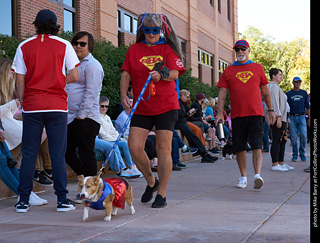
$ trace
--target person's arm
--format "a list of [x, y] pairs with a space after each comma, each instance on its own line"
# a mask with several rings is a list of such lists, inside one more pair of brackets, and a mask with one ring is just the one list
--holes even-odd
[[169, 74], [169, 76], [170, 77], [161, 79], [161, 74], [157, 71], [152, 71], [148, 74], [152, 74], [152, 80], [157, 81], [163, 80], [166, 81], [173, 81], [177, 79], [179, 74], [179, 71], [177, 70], [171, 70]]
[[120, 88], [121, 103], [124, 109], [129, 109], [131, 108], [130, 105], [131, 104], [128, 96], [127, 95], [128, 90], [131, 78], [130, 74], [125, 70], [124, 69], [121, 73]]
[[260, 86], [263, 97], [264, 100], [268, 108], [268, 112], [270, 121], [270, 123], [272, 126], [275, 122], [276, 121], [274, 111], [273, 111], [271, 98], [270, 91], [267, 85], [264, 85]]
[[215, 123], [216, 127], [217, 125], [220, 120], [224, 123], [224, 107], [227, 94], [228, 89], [226, 88], [220, 88], [218, 96], [218, 100], [217, 115], [215, 119]]
[[66, 83], [68, 84], [76, 81], [79, 80], [79, 74], [78, 69], [76, 66], [74, 69], [70, 70], [68, 74], [66, 76]]
[[18, 74], [17, 72], [16, 77], [16, 84], [18, 97], [20, 101], [21, 105], [23, 101], [24, 92], [25, 88], [25, 75], [21, 74]]

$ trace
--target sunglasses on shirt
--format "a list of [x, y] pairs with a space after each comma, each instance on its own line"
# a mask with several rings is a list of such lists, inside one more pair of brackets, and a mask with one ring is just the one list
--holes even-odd
[[155, 35], [160, 33], [161, 29], [160, 27], [153, 27], [153, 28], [146, 26], [142, 26], [143, 33], [146, 34], [153, 34]]
[[110, 106], [108, 105], [100, 105], [100, 108], [108, 108]]
[[242, 51], [246, 51], [248, 49], [246, 47], [242, 47], [240, 48], [235, 48], [235, 51], [238, 52], [241, 50]]
[[74, 46], [78, 46], [80, 44], [81, 47], [84, 47], [88, 44], [85, 42], [81, 42], [75, 41], [71, 44]]

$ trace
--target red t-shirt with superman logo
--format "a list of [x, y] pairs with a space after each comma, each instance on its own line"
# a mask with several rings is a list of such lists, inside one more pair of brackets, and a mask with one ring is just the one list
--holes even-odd
[[264, 116], [260, 86], [266, 85], [268, 84], [268, 80], [261, 65], [256, 63], [249, 63], [251, 64], [239, 65], [232, 65], [226, 68], [219, 80], [217, 86], [221, 88], [225, 88], [229, 89], [231, 102], [231, 118], [251, 116]]
[[[131, 45], [126, 55], [125, 61], [120, 71], [126, 70], [130, 75], [132, 80], [133, 102], [135, 103], [149, 75], [149, 72], [153, 70], [154, 64], [160, 61], [165, 61], [164, 66], [168, 67], [171, 70], [179, 70], [179, 76], [185, 72], [185, 69], [180, 59], [171, 48], [169, 44], [160, 44], [152, 46], [148, 46], [141, 42]], [[178, 96], [176, 92], [176, 85], [175, 81], [167, 81], [161, 80], [157, 82], [154, 81], [156, 93], [154, 96], [150, 96], [150, 99], [141, 101], [136, 109], [135, 114], [145, 115], [149, 115], [149, 116], [162, 114], [171, 110], [178, 110], [179, 108]], [[147, 99], [149, 95], [149, 86], [145, 92], [143, 98]]]

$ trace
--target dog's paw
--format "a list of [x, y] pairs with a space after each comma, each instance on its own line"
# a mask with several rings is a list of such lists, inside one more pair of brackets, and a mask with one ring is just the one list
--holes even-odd
[[112, 214], [114, 216], [116, 216], [118, 211], [118, 208], [117, 207], [113, 207], [111, 215]]
[[130, 211], [132, 215], [135, 214], [135, 210], [133, 206], [130, 206]]
[[106, 216], [104, 219], [104, 221], [111, 221], [111, 216]]

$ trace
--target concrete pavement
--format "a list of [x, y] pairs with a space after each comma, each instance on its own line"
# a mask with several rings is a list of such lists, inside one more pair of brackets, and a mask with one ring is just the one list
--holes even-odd
[[[117, 216], [113, 216], [111, 222], [103, 222], [104, 211], [98, 211], [90, 210], [88, 222], [82, 222], [83, 209], [82, 205], [78, 205], [76, 210], [64, 213], [56, 212], [56, 199], [52, 188], [39, 195], [49, 201], [49, 205], [38, 207], [31, 207], [26, 214], [16, 214], [14, 206], [16, 198], [5, 199], [0, 201], [0, 242], [113, 242], [259, 242], [310, 242], [310, 182], [309, 173], [305, 173], [303, 169], [309, 166], [310, 156], [306, 162], [287, 163], [296, 169], [288, 172], [272, 172], [270, 154], [263, 153], [264, 160], [262, 174], [265, 184], [260, 190], [253, 189], [253, 181], [252, 152], [247, 152], [247, 165], [248, 187], [243, 190], [235, 187], [240, 174], [235, 160], [219, 160], [213, 164], [201, 164], [199, 159], [187, 162], [188, 168], [178, 172], [172, 172], [167, 192], [167, 207], [160, 209], [151, 208], [152, 201], [147, 204], [141, 204], [140, 199], [146, 184], [143, 178], [129, 180], [133, 187], [135, 214], [130, 216], [128, 207], [124, 210], [119, 210]], [[77, 184], [76, 180], [70, 180], [68, 187], [70, 200], [75, 198]], [[285, 161], [291, 161], [291, 147], [287, 145]], [[111, 172], [102, 177], [112, 177]]]

